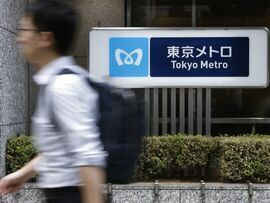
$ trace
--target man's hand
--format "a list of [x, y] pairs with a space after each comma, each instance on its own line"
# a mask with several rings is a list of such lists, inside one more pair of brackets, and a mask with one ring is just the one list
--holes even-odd
[[16, 172], [10, 174], [6, 176], [0, 180], [0, 196], [12, 193], [18, 191], [22, 186], [25, 182], [23, 175], [20, 171], [16, 171]]
[[39, 155], [36, 157], [19, 170], [4, 177], [0, 180], [0, 196], [12, 193], [18, 191], [26, 181], [27, 181], [32, 177], [36, 175], [35, 171], [34, 170], [34, 166], [41, 158], [41, 156]]

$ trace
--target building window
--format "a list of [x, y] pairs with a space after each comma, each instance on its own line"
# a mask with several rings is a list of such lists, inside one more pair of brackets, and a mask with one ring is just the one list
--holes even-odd
[[[131, 12], [130, 25], [134, 27], [269, 27], [270, 23], [270, 0], [180, 0], [128, 0], [131, 4]], [[212, 130], [212, 134], [220, 134], [229, 133], [233, 134], [254, 132], [259, 133], [269, 133], [269, 129], [270, 123], [265, 118], [270, 117], [270, 87], [263, 89], [212, 89], [211, 98], [211, 116], [213, 119]], [[253, 118], [264, 118], [260, 124], [256, 123]], [[224, 118], [223, 122], [221, 118]], [[236, 118], [242, 118], [237, 120]]]
[[196, 0], [196, 26], [207, 27], [239, 27], [268, 26], [270, 21], [270, 1], [268, 0], [208, 0]]
[[192, 0], [131, 0], [131, 26], [136, 27], [190, 27], [192, 24]]

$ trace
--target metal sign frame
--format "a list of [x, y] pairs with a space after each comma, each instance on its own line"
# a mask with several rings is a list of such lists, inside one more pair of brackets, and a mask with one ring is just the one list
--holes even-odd
[[[265, 63], [264, 63], [267, 67], [264, 73], [260, 75], [259, 72], [255, 79], [252, 75], [244, 78], [238, 77], [203, 77], [199, 78], [193, 77], [177, 77], [178, 79], [181, 78], [182, 83], [167, 83], [166, 80], [172, 81], [171, 78], [166, 77], [162, 78], [158, 77], [156, 78], [150, 77], [152, 78], [147, 77], [148, 81], [144, 83], [145, 78], [136, 77], [132, 78], [112, 78], [108, 77], [112, 83], [122, 87], [137, 88], [144, 88], [165, 87], [198, 88], [264, 88], [268, 86], [269, 74], [269, 58], [267, 53], [269, 53], [269, 46], [263, 51], [266, 51], [265, 58], [266, 56]], [[91, 59], [92, 54], [90, 48], [91, 44], [90, 40], [91, 32], [106, 31], [113, 31], [111, 32], [120, 31], [151, 31], [159, 31], [163, 32], [172, 31], [200, 31], [204, 32], [213, 31], [224, 31], [224, 36], [230, 36], [228, 31], [237, 31], [239, 30], [242, 34], [238, 35], [234, 33], [232, 37], [237, 36], [243, 36], [243, 35], [243, 31], [247, 30], [254, 31], [258, 30], [263, 31], [267, 33], [266, 40], [267, 40], [266, 44], [269, 45], [269, 33], [268, 29], [264, 27], [242, 28], [209, 28], [205, 27], [201, 28], [198, 27], [194, 28], [129, 28], [108, 27], [106, 28], [92, 28], [89, 34], [89, 62], [90, 74], [93, 74], [93, 69], [97, 68], [99, 69], [103, 67], [95, 67], [99, 65], [90, 64], [96, 59]], [[248, 85], [246, 81], [244, 83], [246, 84], [241, 83], [242, 80], [251, 80], [254, 84]], [[256, 45], [254, 39], [249, 50], [252, 50]], [[237, 82], [233, 83], [232, 81], [236, 79], [240, 79], [240, 83]], [[197, 79], [192, 84], [187, 81]], [[263, 77], [263, 82], [259, 83], [257, 82]], [[148, 82], [150, 78], [154, 82], [152, 83]], [[204, 81], [201, 83], [197, 83], [198, 80]], [[223, 80], [227, 81], [226, 84], [222, 83]], [[99, 80], [102, 78], [93, 76]], [[205, 84], [211, 81], [211, 85]], [[117, 37], [117, 34], [112, 35]], [[149, 35], [145, 36], [149, 38]], [[136, 34], [131, 36], [136, 36]]]

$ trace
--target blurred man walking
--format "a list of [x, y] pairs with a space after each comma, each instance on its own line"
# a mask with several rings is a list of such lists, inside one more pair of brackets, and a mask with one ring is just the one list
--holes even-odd
[[[34, 80], [39, 87], [39, 95], [36, 110], [32, 118], [33, 132], [40, 154], [21, 169], [1, 179], [0, 184], [0, 194], [3, 195], [18, 191], [24, 183], [32, 177], [38, 174], [38, 184], [43, 189], [45, 196], [45, 202], [52, 203], [75, 203], [79, 202], [88, 203], [96, 203], [103, 202], [102, 196], [100, 190], [100, 184], [104, 183], [105, 179], [104, 168], [106, 164], [106, 153], [101, 142], [97, 125], [99, 114], [97, 106], [98, 104], [98, 94], [87, 84], [83, 78], [88, 73], [79, 67], [75, 65], [73, 58], [67, 55], [74, 36], [77, 24], [77, 15], [71, 7], [62, 1], [58, 0], [37, 0], [28, 8], [20, 22], [17, 39], [23, 56], [31, 63], [35, 64], [39, 69], [38, 73], [34, 76]], [[58, 74], [65, 69], [68, 69], [77, 74]]]

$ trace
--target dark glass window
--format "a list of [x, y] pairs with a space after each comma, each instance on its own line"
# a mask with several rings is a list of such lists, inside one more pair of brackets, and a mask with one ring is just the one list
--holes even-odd
[[206, 27], [214, 27], [218, 26], [223, 27], [244, 27], [263, 26], [268, 26], [270, 21], [270, 0], [196, 0], [196, 26]]
[[138, 27], [190, 27], [192, 24], [192, 0], [132, 0], [131, 6], [131, 26]]
[[[269, 27], [270, 23], [270, 0], [198, 0], [194, 1], [190, 0], [132, 0], [131, 21], [131, 26], [150, 27], [191, 27], [195, 25], [197, 27]], [[211, 114], [212, 118], [247, 118], [256, 117], [265, 118], [270, 117], [270, 87], [262, 89], [260, 88], [254, 89], [250, 88], [244, 89], [212, 89], [211, 104], [212, 105]], [[238, 133], [251, 132], [255, 125], [253, 124], [243, 123], [241, 127], [238, 123], [217, 124], [212, 124], [212, 134], [227, 133], [229, 128], [231, 134]], [[269, 133], [270, 124], [256, 124], [256, 130], [259, 129], [261, 133]]]

